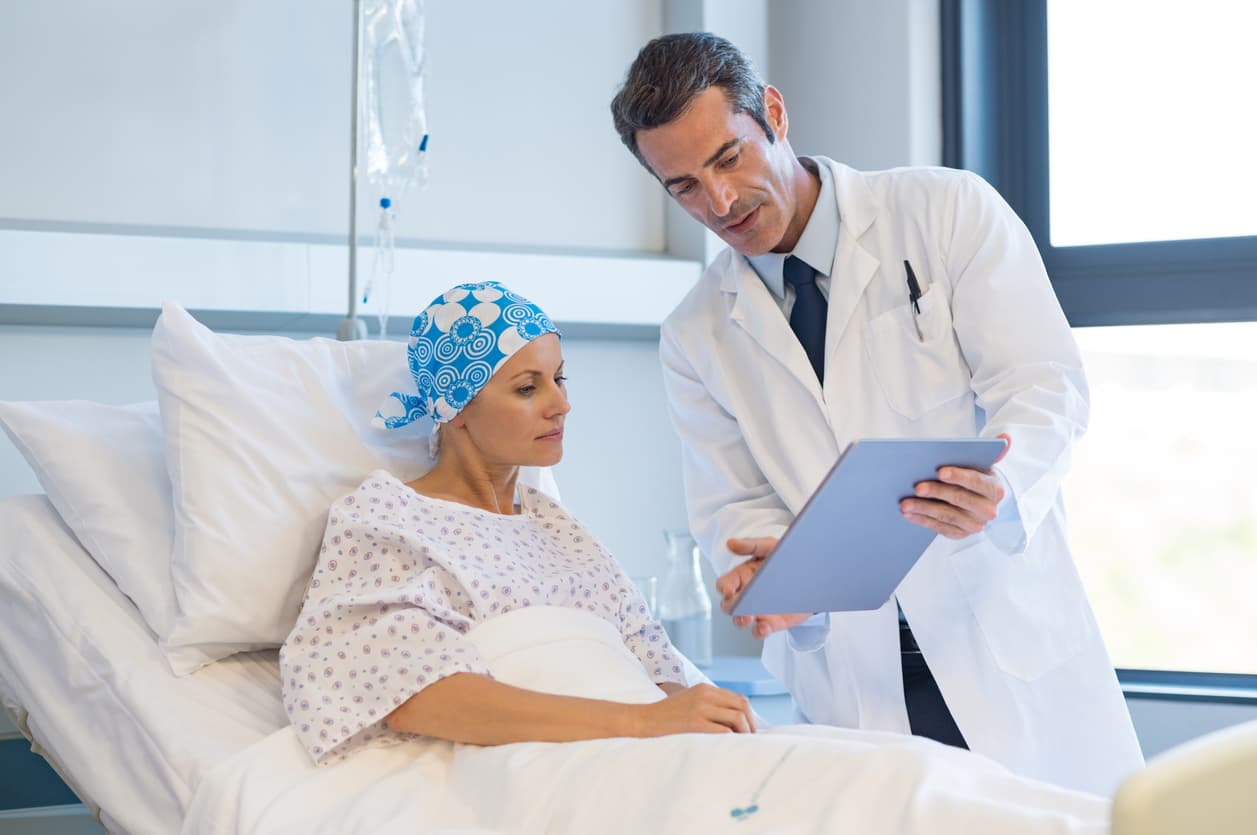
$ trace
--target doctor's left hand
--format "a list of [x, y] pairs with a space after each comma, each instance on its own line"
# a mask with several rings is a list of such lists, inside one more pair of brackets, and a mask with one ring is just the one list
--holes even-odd
[[[725, 546], [735, 555], [751, 557], [716, 580], [716, 588], [722, 594], [721, 609], [728, 614], [736, 597], [759, 569], [764, 559], [776, 546], [778, 539], [769, 537], [728, 539]], [[773, 633], [799, 625], [811, 617], [810, 614], [787, 614], [733, 617], [733, 624], [739, 628], [752, 627], [752, 634], [758, 638], [765, 638]]]
[[[922, 481], [915, 486], [915, 497], [901, 500], [900, 505], [903, 516], [909, 521], [952, 539], [961, 539], [982, 531], [998, 515], [998, 507], [1005, 494], [1003, 483], [993, 471], [982, 471], [951, 466], [940, 467], [938, 481]], [[1007, 454], [1011, 441], [1008, 435], [1000, 434], [1006, 441], [1006, 448], [997, 461]]]

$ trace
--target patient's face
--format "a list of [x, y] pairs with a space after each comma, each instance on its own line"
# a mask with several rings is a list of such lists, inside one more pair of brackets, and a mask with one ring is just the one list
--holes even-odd
[[533, 340], [515, 353], [463, 410], [459, 416], [470, 438], [488, 463], [518, 466], [547, 466], [557, 463], [562, 457], [564, 420], [571, 407], [567, 400], [560, 340], [556, 334], [547, 334]]

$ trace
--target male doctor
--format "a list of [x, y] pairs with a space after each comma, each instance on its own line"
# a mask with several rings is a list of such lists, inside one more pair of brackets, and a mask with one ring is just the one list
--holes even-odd
[[849, 442], [872, 437], [1004, 437], [1010, 446], [993, 473], [947, 467], [900, 504], [906, 518], [940, 534], [880, 611], [738, 618], [765, 640], [764, 664], [786, 684], [807, 720], [843, 726], [912, 733], [972, 749], [1023, 775], [1106, 795], [1143, 762], [1125, 702], [1068, 549], [1060, 490], [1073, 443], [1085, 430], [1090, 406], [1080, 356], [1029, 232], [993, 189], [972, 173], [933, 167], [862, 173], [823, 157], [796, 157], [788, 142], [788, 116], [781, 93], [761, 81], [737, 47], [708, 33], [659, 37], [642, 48], [610, 108], [621, 140], [685, 210], [729, 244], [661, 328], [661, 356], [672, 417], [681, 439], [690, 526], [717, 568], [726, 610]]

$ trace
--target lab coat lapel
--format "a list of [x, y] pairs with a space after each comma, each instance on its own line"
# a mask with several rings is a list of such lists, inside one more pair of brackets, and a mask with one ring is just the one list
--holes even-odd
[[826, 330], [826, 357], [832, 356], [852, 317], [867, 286], [879, 269], [880, 260], [862, 244], [862, 240], [872, 225], [879, 207], [874, 195], [859, 173], [843, 165], [824, 160], [833, 171], [836, 198], [840, 215], [839, 238], [835, 255], [833, 276], [830, 283]]
[[722, 290], [735, 295], [730, 318], [750, 335], [769, 356], [781, 364], [791, 377], [800, 384], [823, 409], [823, 397], [820, 384], [803, 348], [773, 296], [744, 257], [734, 255], [731, 263], [722, 280]]

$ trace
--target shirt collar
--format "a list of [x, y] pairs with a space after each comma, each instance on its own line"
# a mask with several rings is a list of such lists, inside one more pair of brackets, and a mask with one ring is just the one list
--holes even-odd
[[808, 159], [819, 171], [820, 191], [812, 213], [794, 249], [789, 253], [768, 252], [762, 255], [746, 258], [751, 266], [772, 293], [779, 298], [784, 298], [784, 285], [783, 270], [785, 257], [795, 255], [826, 277], [831, 277], [838, 240], [839, 216], [832, 173], [826, 164]]

